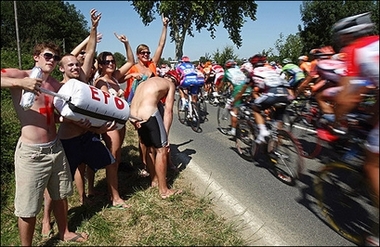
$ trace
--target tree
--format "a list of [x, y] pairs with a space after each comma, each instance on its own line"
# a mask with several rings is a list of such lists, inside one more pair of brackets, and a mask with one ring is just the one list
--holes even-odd
[[[69, 52], [86, 37], [89, 35], [89, 29], [87, 26], [87, 22], [82, 14], [77, 12], [75, 6], [63, 1], [17, 1], [17, 5], [18, 27], [21, 51], [30, 54], [35, 44], [44, 41], [52, 41], [62, 46], [62, 50]], [[1, 1], [1, 49], [12, 49], [16, 50], [17, 46], [16, 41], [15, 14], [14, 9], [14, 1]]]
[[134, 0], [131, 4], [142, 19], [142, 21], [146, 26], [155, 19], [155, 14], [163, 14], [171, 20], [169, 24], [171, 41], [175, 41], [175, 60], [183, 56], [183, 47], [186, 35], [194, 37], [194, 30], [200, 32], [203, 28], [210, 32], [211, 38], [215, 38], [216, 27], [222, 22], [224, 27], [227, 31], [232, 42], [239, 48], [242, 44], [242, 39], [240, 33], [241, 28], [246, 21], [245, 17], [255, 21], [255, 17], [257, 5], [254, 1], [220, 1], [212, 0], [190, 1], [183, 0], [177, 1], [138, 1]]
[[307, 53], [314, 48], [328, 45], [332, 45], [331, 38], [332, 36], [331, 29], [334, 23], [343, 18], [354, 15], [366, 12], [371, 12], [372, 20], [375, 24], [375, 34], [379, 33], [379, 1], [303, 1], [303, 2], [300, 8], [301, 15], [301, 19], [304, 25], [303, 30], [299, 25], [300, 36], [304, 44], [303, 53]]
[[280, 37], [275, 43], [275, 47], [279, 53], [278, 57], [273, 57], [271, 58], [275, 61], [281, 62], [283, 58], [290, 58], [295, 64], [298, 60], [298, 56], [303, 55], [302, 50], [303, 52], [303, 43], [298, 33], [294, 35], [292, 34], [288, 35], [285, 40], [282, 33], [280, 33]]
[[234, 50], [232, 46], [225, 46], [222, 52], [219, 52], [219, 49], [215, 50], [217, 51], [213, 53], [213, 61], [214, 61], [218, 64], [224, 66], [224, 65], [226, 61], [231, 59], [235, 61], [237, 61], [238, 57], [235, 53], [234, 55]]

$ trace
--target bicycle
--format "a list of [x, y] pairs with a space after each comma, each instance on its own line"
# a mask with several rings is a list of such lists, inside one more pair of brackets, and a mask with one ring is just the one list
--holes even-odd
[[378, 235], [379, 223], [379, 217], [378, 202], [369, 184], [363, 169], [364, 155], [364, 138], [350, 135], [340, 140], [346, 148], [345, 152], [341, 155], [330, 159], [325, 166], [318, 171], [313, 182], [313, 187], [318, 206], [326, 223], [336, 232], [348, 240], [359, 245], [364, 245], [366, 236], [371, 235]]
[[206, 100], [202, 92], [202, 90], [199, 90], [198, 94], [198, 98], [197, 105], [199, 110], [199, 114], [201, 123], [205, 122], [207, 119], [208, 112], [207, 111], [207, 105]]
[[302, 156], [306, 158], [312, 159], [319, 155], [322, 149], [322, 141], [318, 137], [317, 132], [318, 124], [320, 120], [321, 116], [321, 112], [319, 108], [318, 104], [314, 97], [310, 96], [300, 96], [293, 100], [291, 104], [289, 104], [286, 110], [286, 114], [284, 116], [285, 127], [297, 137], [302, 147]]
[[252, 160], [256, 159], [259, 153], [265, 153], [273, 165], [274, 170], [274, 174], [279, 180], [288, 185], [294, 186], [302, 173], [304, 165], [300, 145], [297, 139], [288, 131], [284, 129], [282, 120], [278, 120], [285, 110], [287, 103], [277, 103], [273, 105], [273, 109], [266, 113], [265, 110], [261, 112], [264, 118], [269, 118], [266, 122], [267, 129], [269, 130], [270, 134], [266, 139], [266, 143], [260, 144], [256, 143], [257, 136], [259, 135], [259, 129], [255, 121], [250, 102], [248, 105], [243, 105], [239, 107], [239, 111], [236, 138], [236, 147], [239, 153], [246, 158], [250, 156]]
[[227, 134], [231, 127], [231, 121], [230, 106], [232, 101], [231, 97], [231, 93], [230, 90], [226, 90], [223, 94], [219, 95], [218, 99], [217, 120], [218, 128], [220, 132], [226, 135], [228, 135]]
[[[177, 109], [178, 113], [178, 117], [179, 121], [183, 124], [190, 125], [193, 131], [198, 132], [196, 133], [200, 132], [200, 123], [201, 119], [197, 104], [198, 103], [196, 103], [192, 101], [192, 97], [188, 92], [188, 91], [183, 90], [184, 93], [186, 98], [186, 102], [185, 106], [182, 106], [182, 101], [180, 98], [178, 101]], [[183, 110], [180, 109], [185, 109]]]

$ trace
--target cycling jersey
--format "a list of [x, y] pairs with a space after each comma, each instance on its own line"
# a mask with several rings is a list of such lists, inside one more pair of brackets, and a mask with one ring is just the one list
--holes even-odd
[[197, 77], [198, 77], [195, 67], [191, 62], [183, 62], [179, 64], [176, 69], [180, 76], [181, 77], [180, 86], [186, 88], [192, 86], [196, 86], [198, 85], [198, 81]]
[[299, 66], [296, 65], [291, 63], [287, 63], [282, 69], [283, 72], [292, 77], [291, 78], [289, 81], [289, 85], [292, 87], [296, 87], [304, 78], [305, 80], [305, 75]]
[[375, 86], [379, 86], [379, 36], [369, 36], [358, 39], [353, 44], [343, 48], [342, 52], [346, 54], [347, 72], [347, 76], [354, 77], [362, 77], [372, 82]]
[[230, 82], [235, 86], [243, 85], [248, 81], [246, 76], [238, 67], [234, 67], [226, 70], [224, 74], [223, 81], [228, 81]]
[[289, 86], [286, 80], [280, 77], [278, 73], [274, 70], [265, 66], [260, 66], [262, 67], [256, 67], [253, 71], [253, 73], [252, 78], [255, 83], [255, 85], [259, 87], [264, 93], [266, 92], [271, 88], [283, 86]]
[[[370, 82], [375, 86], [379, 87], [379, 36], [367, 36], [358, 39], [350, 45], [343, 48], [342, 52], [346, 54], [347, 72], [347, 76], [356, 78], [349, 83], [355, 84], [353, 83], [363, 86]], [[379, 153], [379, 124], [378, 122], [368, 135], [366, 147], [372, 152]]]
[[311, 64], [312, 63], [303, 61], [300, 65], [301, 66], [299, 66], [302, 71], [304, 72], [305, 76], [309, 74], [311, 69]]

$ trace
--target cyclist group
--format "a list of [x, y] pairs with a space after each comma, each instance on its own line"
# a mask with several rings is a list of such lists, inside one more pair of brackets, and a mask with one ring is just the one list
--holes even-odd
[[[298, 57], [298, 65], [292, 63], [291, 59], [287, 58], [282, 61], [282, 66], [274, 62], [268, 63], [266, 56], [257, 54], [247, 59], [243, 59], [243, 64], [239, 67], [235, 61], [229, 60], [225, 63], [224, 68], [219, 65], [211, 64], [211, 68], [196, 67], [189, 62], [187, 57], [182, 58], [182, 63], [178, 65], [177, 72], [182, 75], [180, 91], [188, 87], [193, 95], [198, 95], [200, 88], [204, 85], [206, 94], [210, 93], [212, 88], [216, 89], [214, 93], [218, 94], [226, 84], [232, 90], [230, 107], [231, 117], [231, 128], [228, 135], [236, 135], [237, 108], [241, 103], [242, 95], [247, 94], [252, 96], [254, 117], [260, 132], [256, 139], [256, 143], [265, 142], [265, 137], [269, 135], [261, 111], [270, 108], [276, 103], [288, 103], [304, 94], [306, 88], [310, 86], [311, 92], [318, 102], [323, 118], [330, 122], [331, 132], [337, 135], [345, 135], [347, 131], [346, 117], [362, 100], [361, 95], [372, 89], [376, 89], [376, 102], [372, 111], [374, 118], [372, 122], [373, 129], [369, 133], [366, 143], [366, 157], [364, 163], [364, 170], [377, 197], [377, 204], [379, 196], [379, 134], [378, 111], [379, 61], [379, 35], [372, 35], [374, 24], [371, 20], [369, 12], [345, 18], [337, 22], [332, 28], [334, 49], [330, 46], [310, 50], [311, 63], [305, 55]], [[208, 79], [210, 71], [216, 71], [213, 81]], [[205, 78], [199, 83], [199, 74], [206, 74]], [[372, 242], [378, 243], [378, 237], [372, 238]], [[198, 68], [203, 73], [197, 73]], [[196, 96], [192, 99], [196, 102]]]

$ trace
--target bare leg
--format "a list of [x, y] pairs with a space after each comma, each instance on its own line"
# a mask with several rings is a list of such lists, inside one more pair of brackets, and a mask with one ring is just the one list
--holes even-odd
[[145, 154], [145, 159], [147, 163], [146, 163], [151, 180], [151, 186], [153, 187], [157, 187], [158, 185], [158, 180], [155, 165], [155, 159], [156, 153], [153, 147], [145, 147], [145, 145], [143, 144], [141, 145], [144, 145], [146, 151]]
[[[68, 203], [67, 198], [59, 200], [54, 200], [52, 204], [53, 206], [53, 212], [56, 219], [57, 224], [59, 232], [59, 237], [60, 239], [65, 241], [70, 240], [78, 236], [78, 233], [72, 232], [69, 231], [68, 226], [67, 216], [68, 214]], [[82, 237], [76, 240], [78, 242], [83, 242], [87, 240], [88, 236], [88, 235], [84, 233], [80, 233]]]
[[22, 247], [23, 246], [32, 246], [33, 235], [35, 228], [36, 221], [36, 217], [26, 218], [20, 218], [19, 216], [18, 221], [19, 234], [20, 238]]
[[93, 195], [97, 194], [94, 187], [95, 179], [95, 173], [92, 169], [87, 166], [86, 167], [86, 174], [88, 185], [88, 195]]
[[84, 164], [80, 164], [76, 170], [75, 173], [74, 178], [76, 186], [78, 191], [80, 202], [83, 206], [86, 203], [87, 199], [85, 191], [85, 185], [84, 176], [86, 165]]
[[167, 147], [157, 148], [156, 150], [155, 169], [158, 181], [158, 185], [159, 191], [160, 194], [163, 199], [170, 197], [172, 195], [177, 194], [183, 192], [180, 190], [173, 190], [168, 188], [166, 179], [167, 169]]
[[110, 165], [106, 166], [106, 174], [108, 185], [108, 187], [112, 203], [113, 206], [120, 205], [127, 207], [129, 207], [119, 195], [118, 186], [118, 167], [120, 162], [121, 156], [121, 147], [125, 134], [125, 126], [120, 130], [116, 130], [108, 132], [104, 137], [105, 142], [112, 154], [115, 158], [116, 162]]
[[44, 194], [44, 207], [42, 223], [42, 230], [41, 234], [45, 236], [47, 236], [51, 230], [51, 226], [50, 222], [51, 220], [52, 204], [52, 200], [47, 190], [48, 189], [45, 189]]

